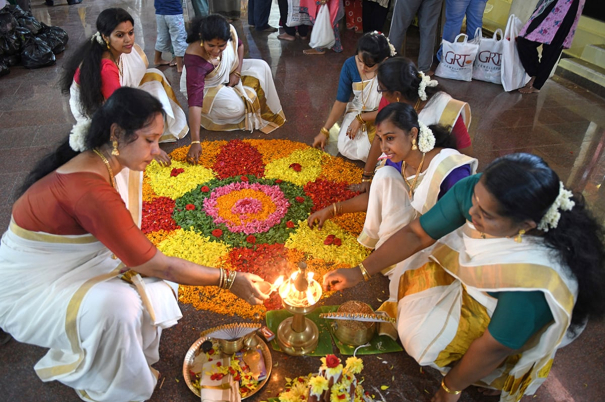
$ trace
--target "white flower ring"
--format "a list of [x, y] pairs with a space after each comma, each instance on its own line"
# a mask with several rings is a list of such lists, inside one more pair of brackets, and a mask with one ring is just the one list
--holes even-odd
[[397, 52], [395, 48], [392, 44], [387, 36], [386, 36], [381, 32], [375, 30], [375, 31], [372, 32], [373, 35], [382, 35], [387, 41], [390, 51], [390, 56], [392, 57], [396, 56]]
[[541, 231], [548, 232], [550, 228], [555, 229], [558, 225], [561, 215], [560, 210], [568, 211], [572, 210], [576, 203], [571, 198], [573, 197], [573, 193], [565, 188], [562, 182], [560, 182], [560, 188], [559, 193], [556, 199], [542, 218], [537, 227]]
[[69, 144], [72, 149], [77, 152], [82, 152], [86, 150], [86, 136], [91, 124], [91, 120], [86, 120], [86, 121], [75, 124], [72, 129], [69, 136]]
[[96, 42], [104, 47], [106, 44], [100, 33], [100, 32], [97, 31], [96, 33], [92, 35], [91, 40], [91, 42], [97, 41]]
[[421, 82], [419, 84], [418, 93], [419, 97], [422, 101], [426, 101], [427, 99], [426, 88], [429, 87], [435, 87], [438, 85], [438, 81], [432, 79], [428, 76], [426, 76], [423, 72], [419, 72], [419, 78], [421, 78]]
[[418, 146], [418, 148], [422, 153], [426, 153], [430, 151], [434, 148], [436, 140], [432, 130], [423, 123], [419, 122]]

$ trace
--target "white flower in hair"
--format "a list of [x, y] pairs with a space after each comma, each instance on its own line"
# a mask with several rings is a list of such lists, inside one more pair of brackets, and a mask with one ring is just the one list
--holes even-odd
[[430, 151], [434, 148], [436, 140], [434, 135], [431, 129], [427, 127], [423, 122], [419, 122], [418, 148], [422, 153], [426, 153]]
[[435, 87], [438, 85], [438, 81], [432, 79], [428, 76], [426, 76], [423, 72], [419, 72], [419, 78], [421, 78], [421, 82], [419, 84], [418, 92], [419, 98], [423, 101], [427, 101], [426, 87]]
[[388, 37], [387, 37], [381, 32], [375, 30], [375, 31], [372, 32], [373, 35], [379, 35], [384, 36], [388, 44], [390, 51], [390, 56], [393, 57], [397, 54], [397, 52], [395, 48], [390, 41]]
[[88, 131], [90, 127], [90, 120], [86, 120], [85, 122], [79, 122], [75, 125], [73, 127], [70, 133], [69, 140], [69, 144], [72, 149], [77, 152], [82, 152], [86, 150], [86, 136]]
[[92, 35], [91, 40], [91, 42], [96, 40], [97, 43], [101, 45], [105, 45], [105, 41], [103, 39], [101, 33], [97, 31], [96, 33]]
[[559, 193], [556, 199], [542, 218], [538, 224], [537, 228], [545, 232], [548, 232], [550, 228], [555, 229], [558, 225], [561, 215], [560, 210], [568, 211], [572, 210], [576, 203], [572, 199], [573, 193], [565, 188], [562, 182], [560, 182], [560, 188]]

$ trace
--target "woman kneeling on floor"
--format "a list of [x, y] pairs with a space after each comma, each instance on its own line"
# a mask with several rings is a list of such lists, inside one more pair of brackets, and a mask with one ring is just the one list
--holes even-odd
[[200, 141], [200, 126], [208, 130], [219, 131], [248, 130], [247, 131], [259, 130], [266, 134], [270, 133], [284, 124], [285, 119], [269, 66], [264, 60], [244, 59], [244, 45], [238, 38], [235, 28], [229, 24], [220, 14], [193, 20], [187, 40], [189, 44], [184, 57], [185, 68], [181, 77], [181, 92], [187, 96], [189, 105], [189, 121], [191, 129], [191, 144], [187, 157], [188, 163], [196, 163], [202, 152]]
[[418, 116], [411, 105], [403, 103], [395, 103], [387, 106], [379, 112], [376, 121], [376, 137], [385, 156], [376, 172], [369, 192], [365, 192], [351, 199], [336, 203], [312, 214], [307, 220], [310, 227], [317, 225], [321, 228], [325, 220], [342, 213], [367, 212], [363, 230], [357, 241], [369, 248], [378, 248], [391, 236], [418, 216], [430, 210], [441, 197], [458, 181], [475, 173], [477, 168], [477, 160], [462, 154], [455, 150], [455, 141], [445, 127], [434, 125], [428, 127], [418, 120]]
[[[603, 315], [605, 283], [603, 229], [588, 212], [582, 197], [564, 188], [557, 175], [541, 158], [528, 154], [511, 154], [495, 160], [484, 172], [461, 180], [448, 191], [431, 210], [400, 230], [356, 268], [333, 271], [324, 276], [324, 287], [333, 290], [351, 287], [390, 266], [399, 263], [391, 279], [391, 302], [381, 308], [397, 318], [397, 332], [407, 353], [423, 365], [434, 367], [443, 373], [444, 379], [432, 402], [457, 401], [464, 389], [473, 384], [501, 391], [501, 401], [518, 401], [525, 395], [534, 393], [547, 378], [557, 349], [569, 343], [582, 332], [588, 319]], [[430, 253], [418, 252], [436, 243]]]
[[[252, 304], [258, 304], [268, 297], [258, 288], [264, 281], [256, 275], [201, 266], [188, 261], [164, 255], [139, 230], [131, 216], [141, 211], [129, 211], [116, 190], [114, 176], [124, 167], [141, 172], [159, 152], [158, 142], [164, 131], [164, 112], [161, 103], [150, 94], [134, 88], [119, 88], [93, 116], [90, 128], [78, 138], [67, 139], [53, 152], [41, 160], [25, 180], [23, 193], [13, 206], [11, 224], [3, 236], [0, 251], [0, 327], [19, 341], [51, 349], [34, 367], [42, 381], [57, 380], [74, 389], [82, 400], [118, 402], [147, 400], [152, 396], [159, 373], [150, 366], [159, 361], [159, 343], [162, 329], [175, 325], [182, 316], [172, 287], [163, 279], [186, 285], [205, 286], [222, 286]], [[70, 143], [84, 144], [84, 152], [72, 150]]]

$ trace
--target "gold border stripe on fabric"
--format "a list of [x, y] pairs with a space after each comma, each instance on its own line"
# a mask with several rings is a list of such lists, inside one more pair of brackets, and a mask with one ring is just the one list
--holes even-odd
[[357, 239], [359, 243], [365, 247], [372, 249], [374, 249], [379, 239], [377, 239], [370, 237], [364, 229], [360, 234]]
[[439, 124], [447, 128], [451, 131], [455, 123], [459, 116], [462, 109], [466, 103], [452, 98], [448, 102], [446, 106], [443, 111], [439, 120]]
[[67, 364], [36, 370], [39, 377], [43, 380], [70, 373], [76, 370], [84, 357], [84, 353], [81, 348], [77, 323], [79, 310], [85, 296], [92, 287], [97, 284], [117, 276], [124, 265], [121, 264], [111, 272], [91, 278], [82, 284], [79, 289], [75, 292], [70, 301], [67, 308], [65, 326], [66, 334], [71, 345], [73, 353], [79, 355], [78, 359], [74, 362]]
[[152, 72], [146, 72], [139, 85], [143, 85], [145, 83], [153, 81], [157, 81], [161, 83], [168, 97], [173, 101], [180, 107], [181, 106], [170, 84], [160, 75], [156, 73]]
[[447, 175], [456, 168], [470, 163], [475, 159], [462, 154], [455, 154], [447, 157], [440, 163], [432, 177], [425, 203], [422, 208], [422, 214], [424, 214], [436, 204], [440, 190], [441, 184]]
[[438, 286], [448, 286], [455, 281], [455, 278], [446, 271], [438, 264], [432, 261], [430, 261], [416, 269], [407, 271], [400, 277], [398, 291], [398, 301], [407, 296]]
[[443, 243], [432, 252], [432, 256], [445, 268], [467, 285], [481, 289], [500, 289], [507, 288], [538, 289], [547, 290], [565, 310], [570, 316], [574, 306], [574, 299], [572, 294], [565, 283], [553, 269], [547, 266], [536, 264], [522, 263], [495, 264], [478, 266], [462, 266], [459, 261], [459, 253]]
[[257, 78], [250, 76], [242, 76], [242, 84], [246, 87], [250, 88], [254, 90], [259, 104], [260, 110], [261, 118], [266, 121], [274, 124], [280, 126], [285, 123], [285, 119], [283, 113], [278, 112], [278, 113], [273, 112], [267, 105], [266, 97], [264, 91], [261, 86], [260, 82]]
[[212, 109], [213, 103], [220, 89], [224, 88], [221, 84], [220, 86], [210, 87], [207, 89], [205, 94], [204, 95], [204, 99], [201, 112], [203, 116], [204, 114], [208, 115]]
[[30, 231], [22, 228], [17, 225], [15, 221], [11, 217], [10, 229], [14, 234], [24, 239], [34, 241], [51, 243], [58, 244], [56, 243], [69, 244], [88, 244], [98, 242], [98, 241], [92, 234], [82, 235], [66, 236], [50, 234], [47, 233]]
[[134, 48], [143, 60], [147, 69], [149, 66], [149, 64], [148, 59], [146, 55], [139, 45], [135, 43], [133, 47], [135, 47]]

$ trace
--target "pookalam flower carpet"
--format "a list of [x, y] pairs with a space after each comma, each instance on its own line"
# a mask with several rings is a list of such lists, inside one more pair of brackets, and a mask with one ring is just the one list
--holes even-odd
[[[300, 261], [305, 261], [318, 278], [330, 270], [355, 266], [369, 255], [369, 250], [360, 245], [356, 239], [363, 227], [365, 213], [344, 214], [325, 222], [322, 230], [310, 229], [306, 222], [310, 214], [336, 202], [351, 198], [358, 194], [348, 189], [349, 185], [360, 181], [362, 170], [344, 159], [335, 157], [302, 143], [285, 140], [245, 140], [202, 142], [202, 155], [196, 165], [186, 163], [188, 146], [177, 148], [171, 154], [172, 166], [164, 167], [154, 161], [145, 170], [143, 185], [143, 208], [142, 231], [165, 255], [178, 257], [203, 265], [253, 273], [272, 283], [281, 275], [289, 275]], [[181, 302], [191, 304], [196, 308], [228, 315], [236, 314], [244, 318], [263, 318], [267, 311], [281, 308], [280, 298], [276, 293], [261, 306], [251, 306], [228, 291], [214, 287], [180, 286], [179, 297]]]

